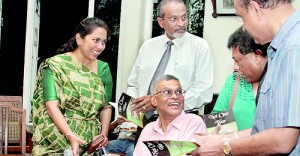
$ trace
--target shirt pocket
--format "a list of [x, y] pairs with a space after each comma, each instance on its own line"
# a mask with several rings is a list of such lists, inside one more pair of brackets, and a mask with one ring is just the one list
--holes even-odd
[[259, 94], [256, 112], [256, 116], [255, 120], [258, 122], [265, 122], [269, 117], [271, 112], [270, 109], [272, 109], [272, 105], [270, 103], [270, 99], [272, 99], [273, 98], [269, 96], [273, 95], [271, 93], [271, 82], [269, 81], [264, 81], [260, 89], [258, 94]]
[[266, 81], [266, 78], [265, 80], [261, 86], [261, 87], [258, 93], [259, 94], [259, 98], [258, 96], [259, 100], [257, 101], [262, 101], [266, 102], [273, 98], [272, 96], [273, 96], [271, 83], [270, 79], [269, 81]]
[[193, 63], [188, 62], [184, 63], [180, 62], [176, 62], [175, 69], [175, 75], [180, 81], [182, 86], [190, 86], [191, 83], [194, 82], [195, 76], [195, 68]]

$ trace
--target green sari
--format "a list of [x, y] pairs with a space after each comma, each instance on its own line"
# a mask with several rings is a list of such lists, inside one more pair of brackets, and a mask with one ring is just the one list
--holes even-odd
[[90, 142], [94, 136], [99, 135], [101, 127], [99, 111], [105, 106], [105, 90], [100, 77], [96, 74], [90, 71], [82, 64], [70, 56], [65, 54], [61, 54], [45, 60], [40, 66], [38, 73], [32, 104], [32, 111], [34, 131], [32, 141], [33, 139], [33, 146], [32, 155], [61, 155], [65, 149], [71, 149], [71, 146], [66, 138], [57, 128], [50, 117], [48, 116], [43, 95], [42, 76], [45, 68], [50, 68], [53, 72], [57, 97], [59, 101], [59, 109], [63, 115], [72, 131], [76, 135], [80, 137], [87, 142]]

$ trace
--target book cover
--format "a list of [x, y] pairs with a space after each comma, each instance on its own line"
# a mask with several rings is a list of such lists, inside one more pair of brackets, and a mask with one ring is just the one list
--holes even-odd
[[205, 124], [206, 124], [207, 128], [207, 132], [209, 133], [213, 131], [218, 124], [222, 125], [220, 130], [218, 134], [227, 134], [232, 133], [238, 131], [238, 129], [234, 118], [233, 111], [231, 110], [227, 111], [225, 111], [213, 114], [207, 114], [203, 116]]
[[143, 142], [147, 147], [152, 155], [153, 156], [182, 156], [188, 154], [199, 147], [196, 142], [184, 141], [166, 140], [162, 141], [143, 141]]
[[119, 115], [123, 116], [124, 117], [130, 121], [143, 128], [143, 121], [144, 113], [137, 113], [133, 111], [132, 110], [132, 102], [134, 99], [134, 98], [123, 92], [120, 97], [120, 98], [118, 102], [118, 107]]

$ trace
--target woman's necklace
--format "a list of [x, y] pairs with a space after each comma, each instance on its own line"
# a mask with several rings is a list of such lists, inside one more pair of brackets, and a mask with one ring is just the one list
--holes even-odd
[[80, 58], [76, 55], [77, 54], [73, 52], [72, 54], [76, 60], [82, 64], [88, 69], [91, 71], [93, 71], [93, 66], [95, 61], [94, 60], [90, 60], [88, 63], [83, 63], [82, 59], [78, 59]]
[[93, 69], [93, 65], [94, 61], [91, 61], [85, 65], [89, 70], [92, 70]]

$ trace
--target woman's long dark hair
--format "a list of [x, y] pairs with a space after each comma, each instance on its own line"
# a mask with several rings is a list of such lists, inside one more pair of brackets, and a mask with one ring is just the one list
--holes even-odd
[[79, 33], [81, 38], [86, 38], [84, 37], [90, 34], [94, 31], [94, 29], [99, 27], [104, 28], [107, 32], [107, 37], [109, 41], [110, 36], [110, 32], [108, 27], [106, 23], [102, 20], [96, 17], [88, 17], [90, 18], [86, 18], [79, 23], [76, 28], [74, 37], [70, 38], [68, 42], [64, 44], [59, 48], [57, 49], [56, 53], [60, 54], [72, 51], [74, 51], [78, 46], [75, 39], [75, 35], [78, 33]]

